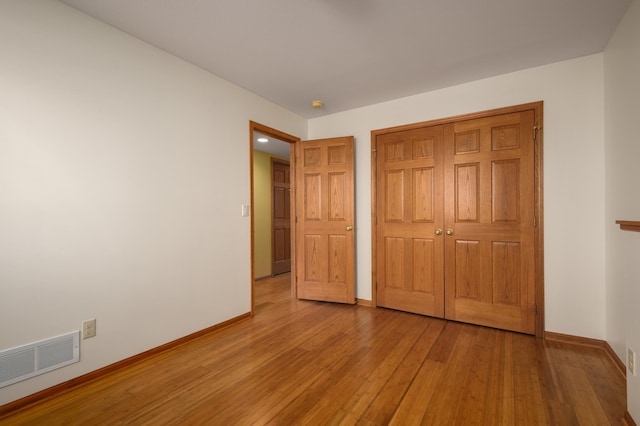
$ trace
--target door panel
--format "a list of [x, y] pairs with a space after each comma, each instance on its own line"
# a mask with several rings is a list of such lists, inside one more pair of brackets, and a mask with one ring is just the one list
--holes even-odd
[[296, 144], [296, 178], [296, 187], [302, 190], [296, 197], [297, 227], [296, 261], [297, 265], [296, 289], [298, 298], [355, 304], [355, 300], [354, 173], [354, 137], [341, 138], [307, 141]]
[[290, 172], [289, 163], [283, 160], [272, 161], [272, 198], [273, 246], [272, 250], [273, 256], [273, 274], [276, 275], [291, 271], [291, 245], [290, 194]]
[[446, 300], [445, 317], [449, 319], [528, 333], [535, 333], [534, 242], [534, 148], [533, 139], [534, 115], [533, 110], [447, 124], [444, 137], [456, 142], [445, 148], [445, 227], [453, 233], [445, 237]]
[[378, 175], [377, 196], [378, 203], [377, 218], [377, 304], [386, 307], [440, 317], [444, 316], [444, 274], [442, 266], [444, 261], [443, 237], [434, 232], [444, 222], [442, 197], [443, 181], [442, 161], [444, 153], [442, 147], [443, 127], [437, 126], [409, 131], [382, 135], [377, 138], [376, 145], [377, 156], [376, 165]]
[[480, 211], [479, 200], [480, 196], [479, 177], [479, 172], [480, 168], [478, 163], [472, 163], [468, 164], [455, 165], [455, 175], [456, 179], [455, 196], [456, 222], [478, 222]]

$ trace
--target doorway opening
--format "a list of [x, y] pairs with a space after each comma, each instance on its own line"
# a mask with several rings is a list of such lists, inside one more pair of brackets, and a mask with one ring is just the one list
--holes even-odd
[[[274, 252], [281, 256], [281, 249], [291, 254], [290, 262], [292, 271], [288, 276], [294, 276], [295, 263], [292, 258], [295, 256], [294, 241], [290, 236], [295, 235], [295, 225], [290, 219], [294, 217], [295, 199], [293, 172], [295, 168], [295, 160], [291, 154], [295, 151], [293, 144], [300, 142], [299, 138], [250, 120], [250, 146], [251, 242], [251, 314], [255, 315], [255, 292], [256, 280], [272, 277], [283, 270], [275, 271], [274, 266]], [[284, 195], [284, 186], [273, 184], [274, 170], [273, 166], [274, 162], [279, 164], [290, 163], [290, 185], [286, 190], [289, 200], [279, 198]], [[273, 213], [276, 207], [281, 220], [274, 223]], [[276, 185], [276, 203], [283, 205], [274, 206], [274, 190]], [[295, 297], [295, 288], [291, 284], [291, 295]], [[289, 209], [288, 214], [283, 215], [283, 208]], [[277, 237], [279, 246], [274, 247], [274, 242]], [[289, 218], [289, 223], [285, 224], [283, 219]], [[278, 173], [284, 172], [281, 166]], [[274, 225], [279, 229], [274, 232]], [[268, 141], [263, 143], [257, 139]]]

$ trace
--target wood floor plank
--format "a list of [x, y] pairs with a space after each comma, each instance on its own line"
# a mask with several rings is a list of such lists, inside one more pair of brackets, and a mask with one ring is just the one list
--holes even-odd
[[[426, 411], [430, 406], [430, 402], [445, 371], [445, 367], [443, 363], [431, 359], [427, 356], [416, 373], [410, 385], [400, 401], [389, 423], [392, 425], [417, 425], [421, 423]], [[431, 327], [425, 331], [430, 332], [425, 338], [425, 340], [433, 340], [430, 345], [429, 353], [435, 342], [444, 329], [445, 323], [438, 323], [436, 327]]]
[[0, 418], [3, 425], [231, 425], [433, 425], [450, 424], [517, 425], [624, 425], [626, 382], [604, 351], [520, 334], [383, 309], [318, 302], [292, 300], [288, 275], [262, 280], [255, 286], [256, 316], [199, 337], [19, 411]]
[[[361, 418], [365, 412], [374, 401], [378, 401], [379, 404], [385, 404], [388, 402], [379, 397], [384, 388], [388, 386], [390, 381], [394, 376], [399, 374], [397, 371], [402, 362], [407, 356], [408, 352], [414, 348], [416, 339], [423, 333], [426, 324], [422, 319], [412, 316], [406, 318], [404, 326], [399, 330], [397, 335], [403, 338], [395, 340], [390, 340], [387, 352], [381, 361], [364, 377], [359, 387], [344, 405], [343, 409], [348, 411], [351, 417]], [[403, 388], [397, 391], [403, 393], [410, 381], [407, 379], [403, 379], [407, 382], [399, 384]], [[377, 424], [385, 424], [382, 421]]]
[[374, 368], [382, 363], [391, 349], [399, 338], [397, 331], [404, 323], [406, 318], [410, 318], [411, 314], [398, 315], [394, 313], [382, 311], [379, 317], [374, 310], [363, 308], [367, 316], [376, 317], [385, 324], [379, 334], [373, 333], [377, 326], [370, 321], [363, 326], [354, 329], [352, 351], [356, 355], [349, 359], [349, 363], [339, 370], [331, 371], [321, 380], [314, 384], [304, 396], [294, 401], [276, 417], [280, 424], [294, 424], [298, 422], [303, 422], [307, 424], [324, 424], [332, 422], [339, 423], [342, 417], [348, 414], [352, 410], [349, 402], [363, 385], [363, 383]]
[[485, 395], [485, 402], [482, 414], [482, 424], [513, 424], [513, 398], [509, 398], [512, 392], [512, 387], [508, 386], [512, 379], [509, 374], [512, 364], [511, 359], [507, 357], [507, 349], [506, 334], [495, 331], [483, 345], [489, 357], [486, 374]]
[[399, 366], [391, 375], [376, 397], [369, 402], [367, 410], [359, 418], [370, 422], [374, 424], [388, 424], [395, 413], [396, 409], [411, 385], [418, 371], [423, 364], [427, 355], [444, 327], [444, 321], [434, 320], [423, 331], [401, 361]]
[[571, 407], [579, 424], [588, 425], [598, 425], [609, 424], [609, 420], [591, 383], [588, 377], [587, 372], [583, 367], [582, 360], [589, 355], [592, 350], [581, 346], [569, 350], [559, 345], [552, 343], [548, 345], [553, 354], [556, 361], [555, 366], [560, 372], [560, 378], [567, 395], [566, 400]]
[[493, 359], [494, 353], [493, 348], [495, 344], [497, 331], [493, 329], [483, 328], [477, 328], [477, 333], [474, 341], [470, 348], [470, 352], [468, 357], [469, 361], [467, 368], [466, 376], [462, 385], [464, 391], [460, 397], [457, 419], [462, 424], [482, 424], [484, 420], [484, 414], [495, 400], [489, 400], [490, 388], [490, 384], [495, 385], [491, 380], [492, 366], [496, 364]]
[[596, 395], [606, 414], [610, 423], [614, 424], [618, 420], [612, 414], [626, 410], [626, 404], [617, 395], [617, 390], [622, 387], [626, 386], [624, 378], [620, 374], [616, 375], [610, 373], [608, 368], [609, 362], [601, 358], [599, 350], [586, 348], [579, 360], [584, 370], [589, 381], [589, 387], [600, 390]]
[[462, 406], [461, 402], [468, 392], [464, 385], [469, 373], [469, 365], [473, 362], [474, 356], [472, 348], [478, 331], [478, 327], [449, 322], [443, 332], [443, 338], [450, 334], [455, 337], [452, 341], [451, 337], [443, 339], [443, 345], [450, 346], [449, 355], [442, 359], [446, 369], [446, 374], [436, 387], [437, 391], [431, 399], [429, 405], [430, 409], [426, 411], [422, 421], [423, 425], [448, 424], [464, 424], [465, 410], [474, 408]]
[[514, 382], [515, 420], [516, 424], [549, 424], [549, 420], [543, 395], [545, 383], [540, 382], [542, 376], [540, 366], [540, 362], [542, 358], [541, 353], [534, 337], [522, 335], [513, 335], [513, 361], [514, 367], [513, 374]]

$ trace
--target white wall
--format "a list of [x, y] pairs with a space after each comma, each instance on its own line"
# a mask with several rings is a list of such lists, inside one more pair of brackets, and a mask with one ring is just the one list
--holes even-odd
[[[606, 193], [607, 281], [607, 340], [622, 360], [627, 362], [626, 347], [632, 348], [640, 361], [640, 311], [637, 306], [640, 301], [640, 233], [622, 231], [614, 224], [616, 220], [640, 220], [640, 197], [637, 192], [640, 181], [640, 139], [638, 132], [638, 102], [640, 94], [640, 4], [637, 0], [632, 3], [605, 51], [605, 79]], [[627, 388], [628, 410], [637, 423], [640, 419], [640, 368], [636, 367], [639, 375], [634, 376], [627, 370]]]
[[0, 389], [0, 405], [250, 311], [250, 219], [241, 217], [241, 204], [250, 202], [249, 119], [301, 137], [306, 137], [306, 120], [216, 77], [57, 2], [46, 0], [1, 0], [0, 11], [0, 350], [79, 329], [82, 319], [97, 318], [97, 337], [82, 342], [81, 363]]
[[357, 298], [371, 299], [371, 237], [370, 202], [371, 198], [370, 135], [371, 130], [542, 100], [544, 104], [544, 156], [545, 296], [546, 330], [599, 339], [605, 339], [604, 182], [603, 54], [586, 57], [513, 73], [310, 120], [309, 138], [319, 138], [353, 134], [356, 138], [357, 273]]
[[[304, 138], [308, 123], [298, 116], [63, 5], [47, 0], [3, 0], [0, 4], [0, 252], [0, 350], [77, 329], [84, 318], [98, 318], [98, 337], [83, 342], [81, 363], [0, 389], [0, 405], [249, 311], [250, 307], [250, 219], [240, 217], [240, 204], [249, 202], [248, 120], [253, 120]], [[623, 360], [626, 344], [640, 351], [640, 317], [631, 304], [639, 299], [640, 253], [636, 234], [621, 232], [610, 223], [617, 218], [639, 219], [640, 205], [636, 195], [638, 146], [633, 129], [638, 94], [640, 19], [636, 0], [605, 53], [536, 68], [310, 120], [309, 138], [356, 135], [357, 298], [371, 299], [370, 130], [540, 100], [544, 100], [545, 298], [546, 330], [608, 340]], [[639, 419], [640, 386], [637, 378], [628, 378], [630, 413]], [[607, 211], [605, 223], [604, 66], [606, 57], [607, 104]], [[605, 287], [605, 229], [609, 244]]]

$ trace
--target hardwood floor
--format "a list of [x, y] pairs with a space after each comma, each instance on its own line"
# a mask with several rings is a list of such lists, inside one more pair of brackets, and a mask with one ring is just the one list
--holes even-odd
[[105, 425], [122, 424], [239, 425], [262, 424], [427, 425], [468, 424], [501, 425], [621, 425], [626, 410], [625, 379], [602, 350], [538, 339], [534, 337], [378, 308], [291, 300], [288, 275], [258, 282], [256, 286], [256, 316], [214, 332], [4, 418], [0, 420], [2, 425]]

